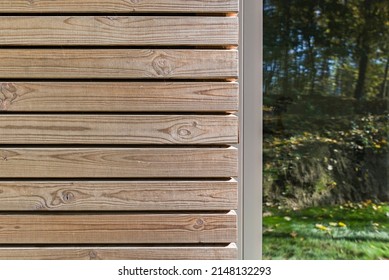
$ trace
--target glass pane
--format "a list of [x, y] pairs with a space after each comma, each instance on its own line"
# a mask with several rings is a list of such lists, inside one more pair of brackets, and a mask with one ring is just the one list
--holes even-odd
[[301, 0], [264, 0], [264, 108], [264, 181], [263, 254], [265, 259], [389, 259], [389, 207], [388, 156], [389, 48], [389, 1], [339, 0], [305, 1]]

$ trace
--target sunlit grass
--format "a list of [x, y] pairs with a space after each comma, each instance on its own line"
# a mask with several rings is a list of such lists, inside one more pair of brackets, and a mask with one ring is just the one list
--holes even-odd
[[309, 208], [300, 210], [282, 209], [275, 207], [265, 207], [263, 221], [264, 226], [263, 249], [263, 259], [389, 259], [389, 204], [376, 204], [368, 201], [363, 203], [349, 203], [341, 206]]

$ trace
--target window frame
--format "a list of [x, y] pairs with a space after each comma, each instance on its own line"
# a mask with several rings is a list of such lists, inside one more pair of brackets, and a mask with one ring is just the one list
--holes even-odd
[[262, 34], [263, 30], [262, 21], [262, 14], [263, 0], [240, 0], [240, 43], [239, 47], [240, 55], [240, 110], [239, 114], [240, 120], [240, 145], [239, 149], [240, 153], [239, 200], [239, 239], [238, 243], [239, 255], [241, 259], [253, 260], [262, 258], [262, 101]]

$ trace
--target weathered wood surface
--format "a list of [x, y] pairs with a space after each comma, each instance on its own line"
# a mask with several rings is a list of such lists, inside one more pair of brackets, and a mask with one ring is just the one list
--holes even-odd
[[6, 247], [0, 248], [0, 260], [129, 260], [127, 259], [136, 260], [188, 260], [192, 259], [203, 260], [232, 260], [238, 258], [238, 251], [235, 244], [231, 244], [227, 246], [218, 246], [188, 247], [182, 246], [178, 247], [45, 247], [36, 248], [30, 247]]
[[210, 178], [214, 177], [225, 178], [237, 176], [238, 162], [236, 148], [99, 148], [0, 148], [0, 178], [117, 178]]
[[34, 16], [1, 16], [0, 21], [0, 46], [83, 46], [88, 45], [111, 46], [181, 46], [194, 45], [198, 46], [227, 45], [237, 45], [239, 40], [238, 31], [238, 17], [214, 17], [138, 16]]
[[108, 181], [56, 181], [50, 182], [44, 181], [40, 182], [32, 181], [0, 181], [0, 211], [127, 211], [179, 211], [183, 210], [198, 211], [228, 210], [237, 209], [237, 183], [234, 179], [227, 181]]
[[194, 79], [219, 79], [238, 78], [238, 54], [236, 50], [183, 50], [133, 49], [0, 49], [0, 78], [39, 78], [43, 79], [58, 78], [66, 79], [113, 78], [161, 78]]
[[39, 112], [153, 112], [234, 112], [238, 110], [238, 84], [233, 82], [203, 82], [199, 83], [179, 82], [156, 82], [150, 83], [140, 82], [23, 82], [0, 82], [0, 111]]
[[233, 115], [0, 115], [0, 144], [233, 144], [238, 142], [238, 118]]
[[238, 151], [230, 146], [238, 143], [238, 118], [230, 113], [238, 112], [238, 45], [239, 37], [238, 0], [0, 0], [0, 213], [0, 259], [237, 259], [237, 216], [235, 212], [238, 206], [238, 183], [233, 177], [238, 177]]
[[134, 0], [58, 0], [54, 1], [50, 0], [0, 0], [0, 13], [87, 13], [110, 13], [108, 12], [121, 13], [152, 12], [194, 12], [199, 13], [204, 12], [208, 13], [210, 12], [225, 13], [238, 11], [239, 4], [238, 0]]
[[182, 243], [227, 243], [236, 242], [237, 234], [236, 213], [232, 211], [226, 214], [183, 214], [179, 213], [171, 214], [122, 214], [54, 215], [0, 215], [0, 244], [117, 244]]

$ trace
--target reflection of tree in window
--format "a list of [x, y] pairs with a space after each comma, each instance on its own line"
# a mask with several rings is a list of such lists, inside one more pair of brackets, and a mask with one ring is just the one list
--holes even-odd
[[[272, 211], [278, 207], [285, 209], [309, 209], [320, 206], [330, 211], [335, 207], [342, 207], [348, 203], [359, 205], [363, 209], [372, 209], [373, 203], [385, 219], [387, 225], [385, 241], [389, 243], [389, 222], [383, 209], [389, 209], [388, 153], [389, 53], [389, 2], [385, 0], [320, 0], [315, 1], [297, 0], [264, 0], [264, 74], [263, 78], [264, 108], [264, 201], [269, 207], [266, 215], [276, 215]], [[319, 234], [321, 228], [330, 228], [328, 232], [334, 239], [334, 233], [343, 229], [319, 223], [322, 227], [311, 228], [312, 232]], [[266, 222], [271, 216], [264, 218], [266, 245]], [[389, 244], [384, 252], [389, 259]], [[271, 232], [275, 231], [274, 225], [267, 228]], [[292, 230], [294, 238], [300, 235]], [[371, 227], [380, 232], [385, 229]], [[348, 212], [341, 214], [346, 217], [352, 209]]]

